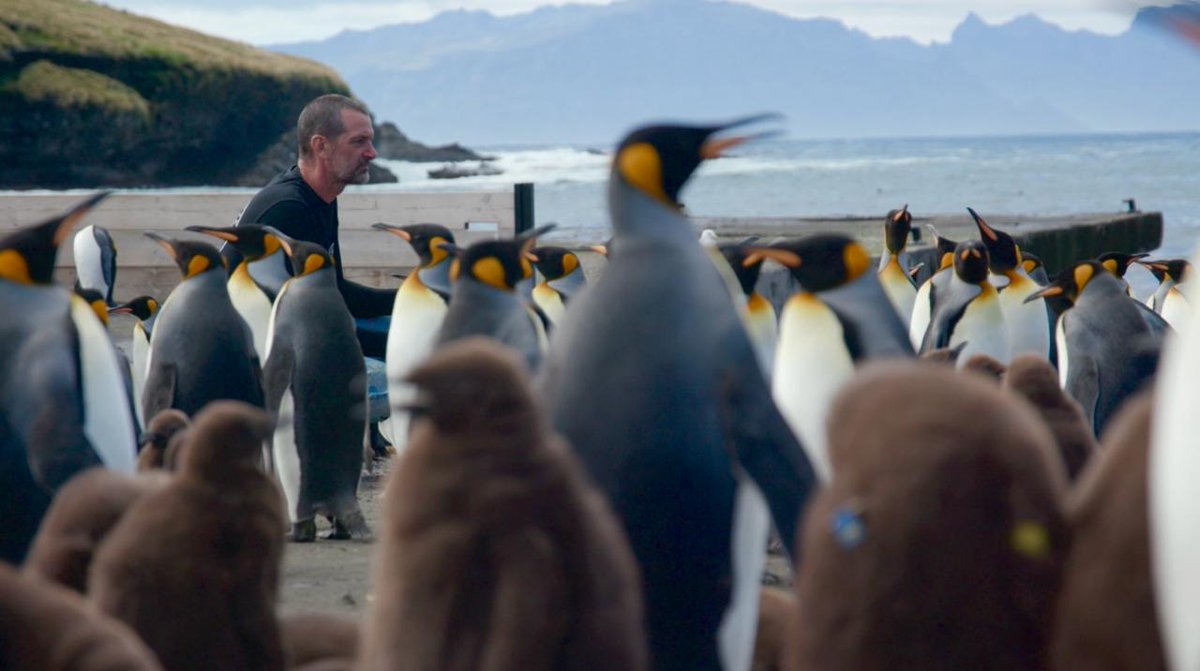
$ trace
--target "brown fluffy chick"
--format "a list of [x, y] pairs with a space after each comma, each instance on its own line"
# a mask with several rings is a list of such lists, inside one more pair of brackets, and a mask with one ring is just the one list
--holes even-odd
[[137, 462], [137, 470], [141, 472], [156, 469], [174, 470], [174, 464], [168, 468], [164, 463], [165, 455], [172, 440], [175, 435], [188, 427], [190, 423], [186, 414], [176, 409], [166, 409], [157, 414], [149, 423], [146, 430], [141, 437], [141, 450], [138, 455]]
[[282, 494], [273, 480], [261, 470], [262, 442], [274, 428], [267, 413], [237, 401], [215, 401], [198, 413], [190, 430], [179, 471], [168, 485], [139, 499], [121, 519], [97, 552], [89, 579], [90, 597], [100, 609], [129, 624], [172, 671], [220, 669], [231, 671], [277, 671], [284, 668], [284, 653], [274, 610], [286, 523]]
[[7, 564], [0, 562], [0, 669], [19, 671], [160, 671], [162, 667], [151, 651], [127, 626], [95, 611], [79, 594], [59, 585], [34, 576], [21, 574]]
[[392, 472], [382, 516], [383, 538], [375, 562], [375, 600], [366, 624], [359, 669], [365, 670], [404, 669], [408, 671], [644, 669], [648, 662], [638, 572], [629, 544], [607, 503], [588, 480], [562, 440], [550, 433], [522, 364], [512, 350], [478, 336], [446, 345], [407, 377], [418, 389], [423, 417], [415, 422], [408, 446]]
[[1078, 402], [1063, 390], [1059, 383], [1058, 373], [1044, 356], [1025, 354], [1017, 357], [1011, 362], [1004, 386], [1026, 399], [1033, 405], [1055, 438], [1059, 454], [1065, 466], [1069, 479], [1074, 480], [1095, 451], [1096, 443], [1090, 424], [1086, 419]]
[[781, 671], [785, 668], [786, 648], [790, 634], [794, 627], [797, 605], [793, 594], [782, 589], [770, 587], [763, 587], [760, 592], [759, 607], [759, 618], [754, 649], [754, 653], [750, 671]]
[[1151, 671], [1167, 669], [1159, 628], [1151, 569], [1148, 499], [1148, 462], [1153, 400], [1144, 393], [1127, 402], [1104, 433], [1102, 450], [1083, 472], [1069, 503], [1069, 518], [1073, 531], [1073, 544], [1065, 567], [1063, 584], [1056, 615], [1057, 622], [1052, 647], [1052, 668], [1064, 670], [1085, 669], [1100, 671]]
[[161, 488], [170, 480], [166, 476], [154, 477], [147, 475], [136, 477], [101, 468], [93, 468], [73, 477], [57, 493], [41, 524], [22, 568], [24, 572], [56, 582], [82, 594], [87, 592], [88, 571], [97, 548], [130, 506], [143, 495]]
[[360, 624], [357, 618], [321, 613], [300, 613], [280, 617], [281, 631], [290, 666], [293, 670], [324, 665], [334, 668], [337, 663], [347, 668], [353, 668], [357, 657], [360, 635]]
[[[797, 586], [799, 609], [792, 668], [810, 670], [1043, 669], [1053, 609], [1069, 538], [1060, 503], [1067, 484], [1054, 455], [1054, 440], [1030, 408], [984, 378], [915, 362], [891, 362], [867, 365], [839, 392], [828, 421], [833, 478], [808, 509]], [[920, 389], [920, 399], [898, 411], [896, 403]]]

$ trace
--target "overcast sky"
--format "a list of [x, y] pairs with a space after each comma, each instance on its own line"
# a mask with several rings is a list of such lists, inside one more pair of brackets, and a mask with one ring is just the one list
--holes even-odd
[[[257, 44], [323, 39], [346, 29], [366, 29], [387, 24], [422, 21], [448, 9], [485, 9], [499, 15], [526, 12], [543, 5], [568, 4], [560, 0], [102, 0], [105, 4], [216, 35]], [[875, 36], [908, 36], [922, 42], [947, 41], [954, 27], [972, 10], [991, 23], [998, 23], [1031, 12], [1069, 29], [1084, 29], [1109, 34], [1123, 32], [1129, 25], [1137, 6], [1129, 0], [738, 0], [795, 17], [832, 17]], [[612, 0], [571, 0], [576, 3], [606, 4]], [[1165, 0], [1152, 4], [1172, 4]]]

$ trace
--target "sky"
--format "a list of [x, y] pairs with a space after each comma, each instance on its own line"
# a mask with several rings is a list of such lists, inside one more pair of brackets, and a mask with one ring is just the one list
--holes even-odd
[[[527, 12], [541, 6], [567, 4], [564, 0], [100, 0], [103, 4], [219, 36], [259, 45], [323, 39], [347, 29], [367, 29], [388, 24], [424, 21], [443, 11], [458, 9], [486, 10], [499, 15]], [[830, 17], [875, 36], [904, 36], [924, 43], [948, 41], [953, 30], [969, 12], [974, 12], [990, 23], [1000, 23], [1030, 12], [1066, 28], [1113, 34], [1127, 30], [1139, 3], [1123, 0], [735, 0], [799, 18]], [[575, 4], [607, 4], [613, 0], [570, 0]], [[1167, 0], [1159, 0], [1149, 4], [1173, 4]]]

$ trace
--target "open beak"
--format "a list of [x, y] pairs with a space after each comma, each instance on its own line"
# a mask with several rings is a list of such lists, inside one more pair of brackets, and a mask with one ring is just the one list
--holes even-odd
[[[756, 133], [715, 138], [710, 138], [702, 145], [700, 153], [703, 159], [708, 160], [719, 158], [728, 150], [748, 142], [759, 140], [780, 135], [782, 131], [777, 128]], [[781, 114], [775, 113], [765, 113], [742, 118], [713, 128], [713, 134], [756, 123], [779, 120], [783, 118]]]

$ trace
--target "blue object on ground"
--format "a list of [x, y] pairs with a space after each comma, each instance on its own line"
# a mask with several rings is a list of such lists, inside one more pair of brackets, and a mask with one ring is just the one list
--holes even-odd
[[367, 371], [369, 421], [377, 422], [390, 416], [390, 407], [388, 401], [387, 391], [388, 385], [387, 381], [386, 368], [384, 361], [370, 357], [364, 357]]

